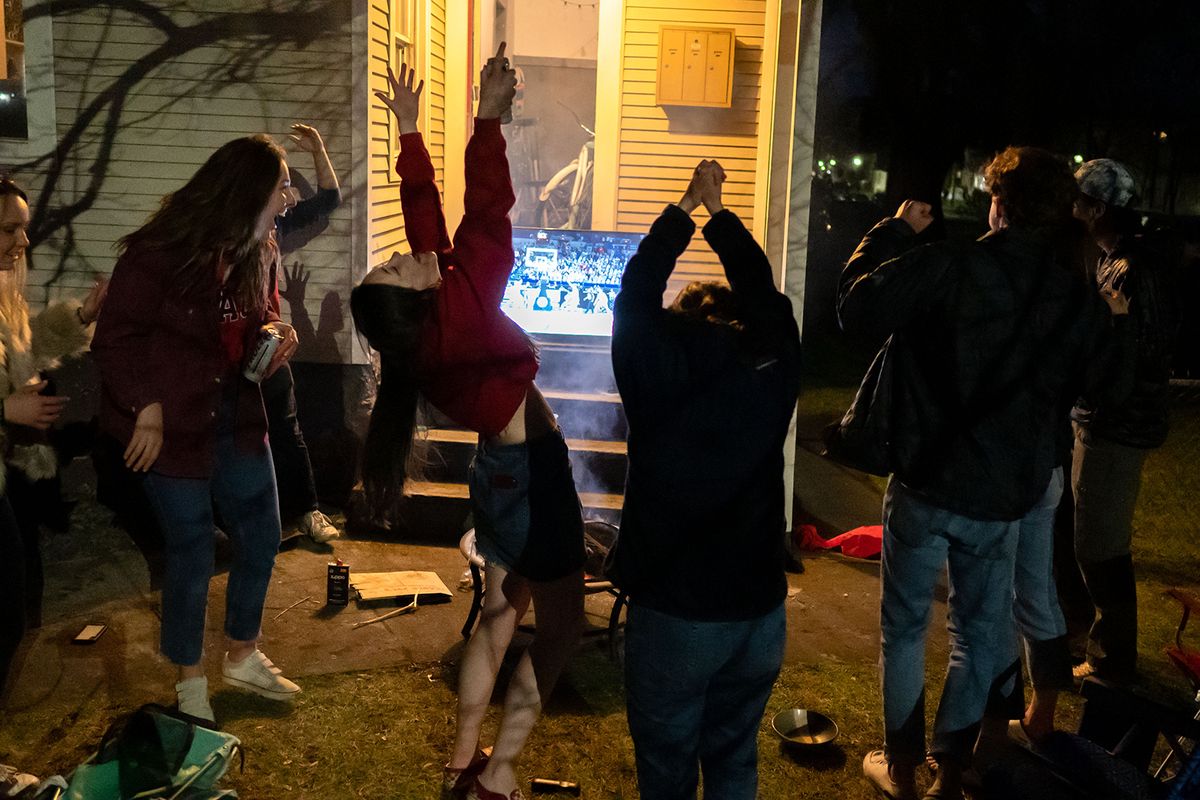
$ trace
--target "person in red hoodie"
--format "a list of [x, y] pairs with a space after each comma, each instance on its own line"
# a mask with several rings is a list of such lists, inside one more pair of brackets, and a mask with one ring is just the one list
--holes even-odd
[[176, 688], [180, 712], [213, 722], [202, 658], [208, 588], [214, 565], [213, 512], [214, 501], [237, 548], [226, 591], [224, 682], [273, 699], [290, 700], [300, 691], [257, 647], [264, 603], [280, 539], [279, 508], [260, 388], [243, 375], [243, 366], [263, 331], [272, 330], [282, 338], [267, 374], [290, 358], [297, 345], [295, 331], [279, 319], [274, 287], [279, 255], [274, 236], [275, 219], [291, 202], [284, 151], [264, 135], [239, 138], [220, 147], [182, 188], [167, 197], [146, 224], [124, 238], [92, 346], [101, 377], [101, 427], [125, 446], [125, 467], [140, 473], [166, 542], [166, 578], [163, 584], [161, 650], [180, 672]]
[[[509, 211], [515, 202], [499, 121], [514, 97], [515, 75], [503, 57], [504, 44], [482, 71], [478, 114], [465, 157], [465, 214], [452, 243], [446, 230], [432, 164], [417, 127], [421, 87], [404, 67], [399, 82], [390, 74], [391, 95], [379, 95], [399, 120], [402, 150], [397, 162], [407, 237], [415, 255], [394, 254], [384, 266], [371, 271], [351, 296], [356, 325], [381, 354], [382, 377], [365, 448], [364, 478], [367, 494], [378, 512], [393, 508], [402, 496], [419, 394], [457, 424], [479, 433], [479, 444], [471, 467], [470, 488], [478, 549], [486, 562], [486, 593], [480, 623], [468, 643], [461, 664], [455, 746], [444, 772], [443, 797], [488, 800], [520, 798], [514, 763], [582, 630], [584, 556], [582, 517], [564, 438], [546, 401], [534, 383], [539, 361], [530, 338], [498, 308], [514, 261]], [[480, 729], [503, 656], [531, 601], [537, 613], [537, 632], [529, 649], [521, 656], [508, 688], [503, 716], [490, 760], [478, 751]]]

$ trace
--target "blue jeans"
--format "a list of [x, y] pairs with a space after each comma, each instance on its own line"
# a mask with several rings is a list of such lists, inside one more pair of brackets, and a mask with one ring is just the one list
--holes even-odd
[[214, 501], [236, 549], [227, 584], [225, 631], [235, 641], [251, 641], [259, 636], [263, 606], [281, 537], [276, 483], [269, 447], [253, 454], [237, 449], [231, 434], [218, 435], [214, 446], [214, 469], [210, 479], [175, 478], [151, 471], [145, 478], [145, 489], [163, 532], [166, 548], [166, 567], [162, 598], [161, 650], [173, 663], [185, 666], [198, 664], [202, 659], [209, 582], [214, 569]]
[[1062, 467], [1053, 470], [1045, 493], [1038, 502], [1020, 521], [1014, 571], [1012, 620], [997, 661], [999, 671], [986, 713], [988, 717], [998, 719], [1022, 719], [1025, 709], [1020, 654], [1023, 639], [1030, 678], [1035, 689], [1061, 691], [1073, 688], [1066, 624], [1056, 589], [1053, 560], [1055, 517], [1066, 484]]
[[[1064, 489], [1065, 481], [1063, 468], [1052, 471], [1050, 482], [1042, 499], [1021, 521], [1015, 564], [1013, 617], [1017, 630], [1024, 641], [1031, 679], [1035, 688], [1066, 690], [1073, 687], [1065, 618], [1058, 600], [1053, 567], [1054, 529], [1055, 519]], [[1015, 649], [1010, 652], [1012, 661], [1019, 657], [1019, 652]], [[1009, 641], [1014, 648], [1018, 646], [1014, 635]]]
[[782, 605], [760, 618], [733, 622], [696, 622], [672, 616], [631, 603], [626, 628], [625, 653], [627, 716], [634, 745], [640, 795], [645, 800], [681, 800], [696, 797], [699, 773], [702, 769], [706, 796], [723, 800], [753, 800], [757, 791], [757, 735], [766, 705], [782, 663], [786, 630], [786, 616]]
[[984, 709], [1011, 625], [1013, 568], [1019, 521], [980, 521], [928, 504], [893, 477], [884, 497], [881, 611], [881, 659], [886, 749], [890, 760], [902, 764], [918, 764], [925, 756], [925, 640], [936, 581], [949, 563], [949, 631], [951, 648], [945, 683], [934, 725], [933, 753], [965, 764], [970, 758]]

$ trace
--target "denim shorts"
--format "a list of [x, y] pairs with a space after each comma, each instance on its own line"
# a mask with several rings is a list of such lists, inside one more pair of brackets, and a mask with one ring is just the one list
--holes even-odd
[[471, 463], [469, 481], [478, 553], [487, 561], [530, 580], [549, 581], [564, 577], [580, 569], [585, 561], [581, 504], [574, 484], [568, 450], [561, 431], [555, 430], [522, 444], [504, 445], [481, 442]]

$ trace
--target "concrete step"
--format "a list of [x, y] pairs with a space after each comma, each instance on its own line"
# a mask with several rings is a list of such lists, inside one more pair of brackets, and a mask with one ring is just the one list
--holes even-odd
[[[625, 441], [595, 440], [568, 438], [567, 442], [576, 484], [580, 491], [611, 492], [620, 493], [623, 489], [626, 471], [626, 446]], [[429, 481], [460, 483], [467, 481], [468, 468], [476, 448], [477, 436], [474, 432], [461, 429], [434, 429], [427, 432], [426, 438], [430, 446], [422, 476]]]

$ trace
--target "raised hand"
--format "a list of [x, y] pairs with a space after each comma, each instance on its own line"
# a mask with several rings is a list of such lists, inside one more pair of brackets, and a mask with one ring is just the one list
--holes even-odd
[[312, 154], [320, 153], [325, 149], [322, 137], [316, 128], [300, 123], [296, 123], [291, 126], [292, 133], [288, 136], [296, 145], [299, 150]]
[[702, 161], [694, 181], [697, 185], [697, 189], [701, 201], [711, 216], [724, 209], [722, 198], [722, 186], [726, 178], [726, 174], [720, 164], [714, 160], [709, 161]]
[[44, 396], [39, 393], [47, 386], [46, 380], [41, 382], [20, 387], [3, 400], [4, 419], [6, 423], [26, 426], [45, 431], [58, 419], [69, 398], [64, 397]]
[[710, 214], [714, 214], [724, 208], [721, 198], [721, 185], [725, 179], [725, 173], [717, 161], [704, 159], [700, 162], [694, 170], [688, 186], [678, 205], [689, 214], [697, 207], [703, 203]]
[[403, 64], [400, 67], [400, 76], [398, 80], [389, 66], [387, 77], [390, 92], [386, 94], [382, 92], [375, 92], [376, 97], [380, 99], [396, 118], [400, 124], [401, 133], [416, 132], [420, 108], [420, 99], [424, 86], [424, 80], [416, 81], [416, 71]]
[[480, 98], [477, 116], [481, 119], [501, 118], [510, 108], [515, 95], [517, 80], [515, 70], [511, 69], [508, 59], [504, 55], [507, 43], [501, 42], [495, 56], [488, 60], [481, 72], [480, 79]]
[[286, 287], [279, 290], [279, 295], [291, 305], [303, 304], [306, 294], [306, 288], [309, 277], [308, 273], [301, 262], [295, 261], [290, 269], [285, 266]]
[[928, 203], [910, 199], [904, 201], [896, 213], [894, 218], [904, 220], [918, 235], [933, 223], [932, 206]]

